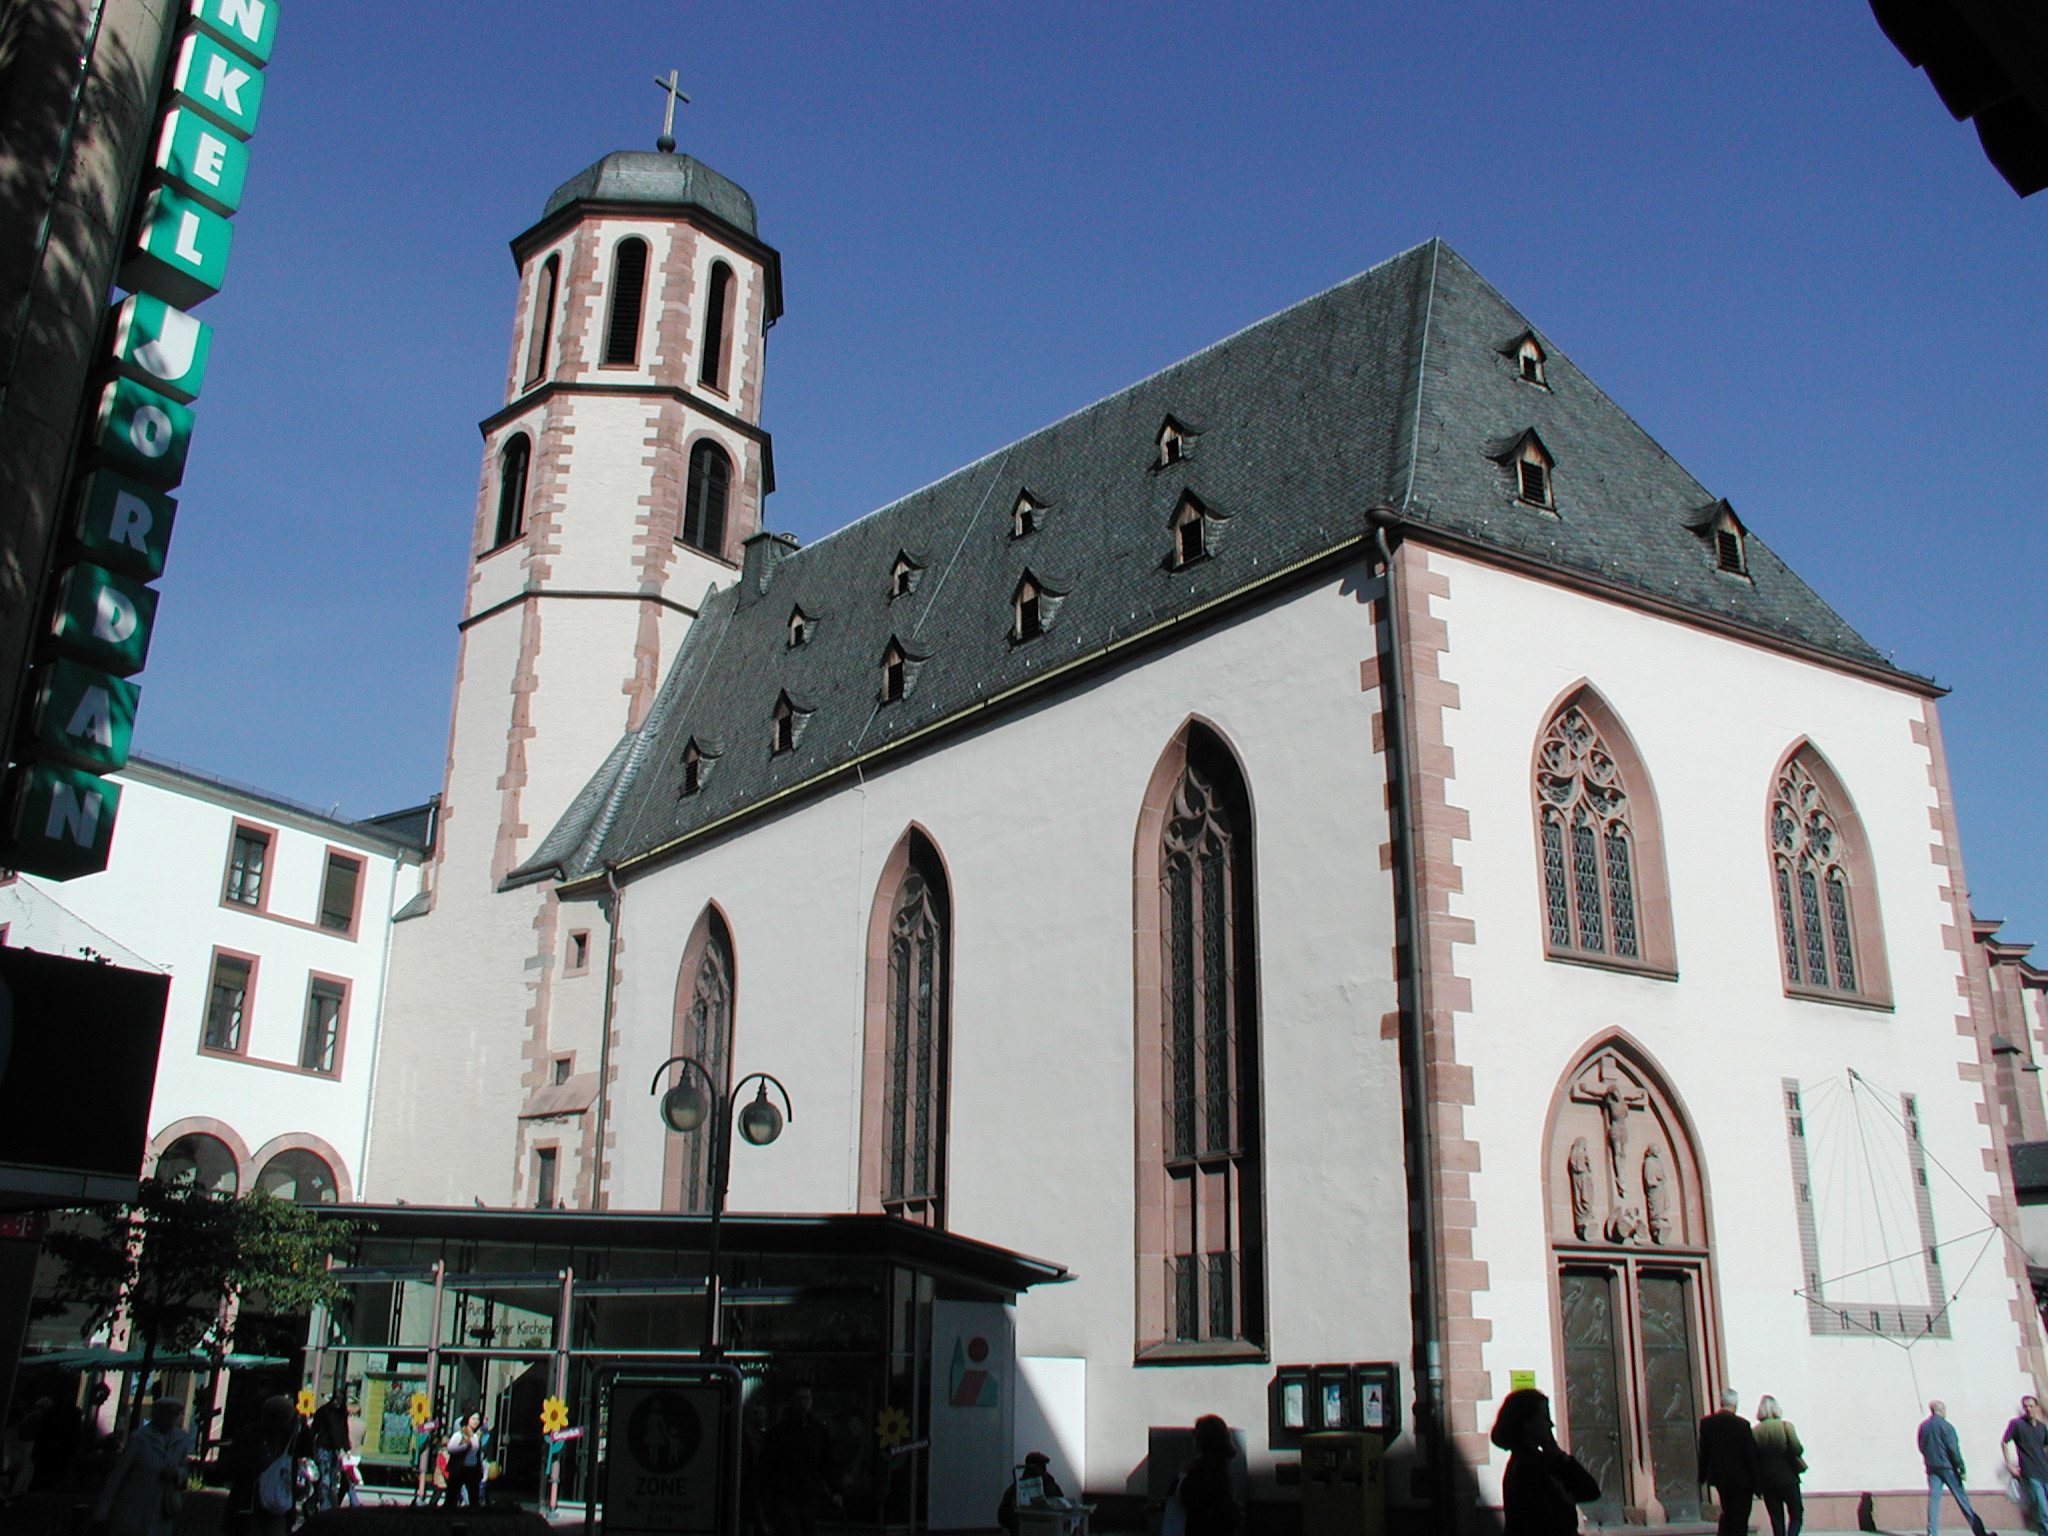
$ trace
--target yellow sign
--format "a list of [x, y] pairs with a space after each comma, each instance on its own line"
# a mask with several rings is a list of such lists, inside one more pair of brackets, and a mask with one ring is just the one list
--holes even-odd
[[314, 1392], [307, 1386], [298, 1392], [295, 1405], [297, 1414], [303, 1418], [310, 1418], [315, 1410], [316, 1403]]
[[569, 1416], [566, 1403], [561, 1397], [551, 1396], [543, 1401], [540, 1417], [542, 1430], [547, 1434], [566, 1428]]
[[1510, 1379], [1511, 1390], [1517, 1391], [1524, 1390], [1533, 1390], [1536, 1385], [1536, 1373], [1532, 1370], [1511, 1370]]
[[902, 1409], [895, 1407], [885, 1407], [878, 1417], [876, 1432], [880, 1446], [886, 1449], [895, 1447], [907, 1439], [910, 1431], [909, 1415]]

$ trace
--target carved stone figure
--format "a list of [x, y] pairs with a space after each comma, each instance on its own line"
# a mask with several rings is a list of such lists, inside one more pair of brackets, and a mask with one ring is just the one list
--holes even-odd
[[1587, 1139], [1581, 1135], [1573, 1144], [1568, 1159], [1568, 1168], [1573, 1228], [1578, 1239], [1582, 1241], [1590, 1240], [1594, 1229], [1592, 1209], [1592, 1163]]
[[1653, 1243], [1661, 1245], [1669, 1243], [1675, 1233], [1669, 1177], [1660, 1149], [1653, 1145], [1645, 1152], [1642, 1163], [1642, 1179], [1649, 1231]]
[[1643, 1218], [1631, 1188], [1628, 1148], [1628, 1118], [1630, 1111], [1648, 1109], [1648, 1093], [1610, 1070], [1616, 1065], [1611, 1055], [1604, 1055], [1572, 1086], [1572, 1100], [1593, 1105], [1603, 1114], [1609, 1179], [1609, 1216], [1604, 1228], [1608, 1242], [1624, 1243], [1639, 1237], [1643, 1230]]

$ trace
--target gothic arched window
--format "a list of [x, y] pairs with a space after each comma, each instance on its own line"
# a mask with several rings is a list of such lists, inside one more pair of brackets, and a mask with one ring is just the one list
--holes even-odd
[[1140, 1352], [1173, 1354], [1184, 1346], [1257, 1345], [1263, 1336], [1263, 1258], [1252, 833], [1249, 798], [1235, 760], [1215, 734], [1191, 722], [1156, 768], [1140, 820], [1135, 873], [1138, 941], [1139, 1215]]
[[707, 292], [699, 375], [699, 382], [714, 389], [724, 390], [728, 363], [726, 348], [730, 330], [730, 309], [733, 295], [732, 270], [725, 262], [715, 262], [711, 269]]
[[682, 539], [686, 544], [717, 557], [723, 558], [728, 501], [732, 462], [716, 443], [707, 438], [699, 440], [692, 448], [689, 459], [684, 508]]
[[530, 343], [524, 386], [530, 388], [539, 382], [546, 373], [551, 343], [560, 267], [560, 256], [551, 255], [543, 264], [537, 276], [533, 311], [530, 326]]
[[[704, 1067], [722, 1095], [729, 1084], [735, 993], [733, 946], [729, 929], [717, 907], [708, 907], [700, 917], [686, 947], [678, 976], [669, 1055], [691, 1056]], [[710, 1209], [712, 1128], [710, 1121], [692, 1134], [668, 1133], [664, 1161], [665, 1209], [702, 1213]]]
[[1788, 991], [1832, 999], [1889, 1003], [1889, 987], [1876, 908], [1876, 894], [1860, 820], [1835, 774], [1808, 743], [1787, 756], [1775, 776], [1769, 819], [1772, 889], [1784, 982]]
[[867, 1026], [863, 1092], [862, 1205], [926, 1225], [944, 1227], [949, 1048], [951, 907], [947, 881], [935, 847], [915, 828], [900, 843], [885, 866], [870, 925]]
[[1594, 690], [1581, 687], [1553, 712], [1537, 748], [1534, 777], [1546, 954], [1554, 958], [1595, 961], [1668, 974], [1675, 972], [1659, 821], [1649, 780], [1625, 731]]
[[620, 241], [615, 249], [603, 363], [607, 366], [637, 366], [648, 253], [647, 242], [636, 237]]
[[531, 441], [524, 433], [518, 433], [506, 443], [499, 456], [499, 493], [493, 549], [510, 543], [523, 536], [530, 463]]

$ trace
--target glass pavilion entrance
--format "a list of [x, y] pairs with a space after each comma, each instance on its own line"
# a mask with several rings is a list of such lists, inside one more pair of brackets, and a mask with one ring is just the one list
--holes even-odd
[[[350, 1208], [361, 1229], [349, 1264], [337, 1270], [350, 1299], [311, 1321], [306, 1376], [321, 1401], [343, 1388], [366, 1483], [432, 1496], [433, 1438], [415, 1431], [413, 1396], [424, 1393], [433, 1425], [480, 1412], [490, 1427], [487, 1456], [502, 1469], [490, 1496], [503, 1502], [582, 1501], [589, 1470], [584, 1448], [602, 1443], [595, 1380], [601, 1368], [699, 1361], [704, 1331], [709, 1217], [647, 1213], [489, 1210], [407, 1206]], [[811, 1389], [816, 1417], [825, 1424], [849, 1526], [917, 1530], [927, 1525], [934, 1304], [953, 1302], [1009, 1303], [1030, 1286], [1067, 1279], [1063, 1267], [882, 1215], [725, 1216], [721, 1260], [724, 1357], [744, 1378], [742, 1463], [751, 1467], [766, 1432], [799, 1387]], [[564, 1444], [550, 1491], [541, 1410], [547, 1397], [560, 1396], [587, 1437]]]

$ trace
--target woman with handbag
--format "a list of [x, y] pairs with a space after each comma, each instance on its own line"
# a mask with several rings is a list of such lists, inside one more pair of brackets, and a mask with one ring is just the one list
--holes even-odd
[[180, 1428], [184, 1409], [178, 1401], [159, 1398], [152, 1406], [148, 1423], [133, 1433], [107, 1478], [94, 1512], [95, 1520], [106, 1524], [114, 1536], [170, 1536], [183, 1503], [192, 1448], [191, 1437]]
[[1801, 1442], [1793, 1425], [1783, 1418], [1777, 1399], [1767, 1395], [1758, 1404], [1752, 1435], [1755, 1448], [1759, 1494], [1772, 1526], [1773, 1536], [1800, 1536], [1803, 1524], [1803, 1503], [1798, 1480], [1806, 1469]]

